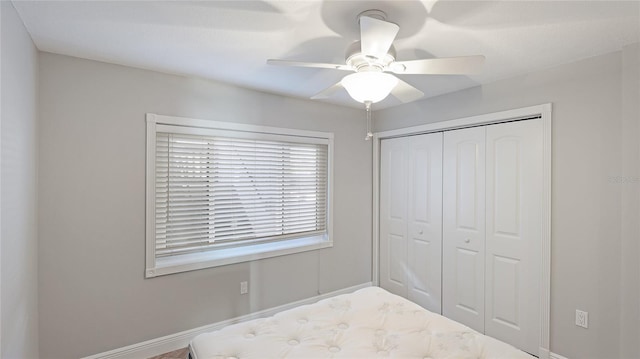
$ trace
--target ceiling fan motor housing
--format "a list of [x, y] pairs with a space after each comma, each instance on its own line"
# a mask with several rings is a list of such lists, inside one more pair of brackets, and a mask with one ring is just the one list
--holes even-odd
[[391, 63], [395, 61], [396, 51], [392, 45], [386, 55], [382, 58], [378, 58], [366, 55], [362, 53], [360, 41], [356, 41], [347, 48], [345, 59], [346, 63], [358, 72], [371, 71], [376, 71], [380, 72], [385, 70]]

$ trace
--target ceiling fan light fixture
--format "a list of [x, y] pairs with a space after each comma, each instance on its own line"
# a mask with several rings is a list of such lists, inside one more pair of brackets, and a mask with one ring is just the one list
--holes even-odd
[[358, 72], [345, 76], [341, 81], [342, 85], [353, 99], [361, 103], [369, 102], [376, 103], [386, 98], [397, 84], [398, 80], [395, 76], [386, 73], [373, 71], [369, 71], [367, 72]]

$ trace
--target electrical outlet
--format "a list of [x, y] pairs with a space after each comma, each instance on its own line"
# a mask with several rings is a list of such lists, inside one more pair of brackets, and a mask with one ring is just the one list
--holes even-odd
[[247, 294], [248, 292], [248, 282], [246, 281], [242, 281], [240, 284], [240, 294]]
[[581, 327], [588, 328], [588, 312], [576, 309], [575, 323], [576, 325]]

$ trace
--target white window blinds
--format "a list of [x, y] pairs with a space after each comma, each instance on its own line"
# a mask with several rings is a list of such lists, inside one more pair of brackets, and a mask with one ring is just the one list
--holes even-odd
[[278, 140], [258, 140], [239, 138], [156, 132], [155, 165], [155, 257], [162, 257], [211, 249], [258, 242], [295, 238], [323, 233], [327, 225], [328, 157], [328, 144], [290, 142]]

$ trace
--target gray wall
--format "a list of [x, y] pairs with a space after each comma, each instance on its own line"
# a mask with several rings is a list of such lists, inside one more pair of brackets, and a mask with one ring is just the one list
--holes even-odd
[[[553, 102], [552, 151], [551, 351], [570, 358], [609, 358], [638, 356], [638, 265], [638, 185], [638, 165], [638, 113], [631, 103], [638, 103], [637, 45], [619, 52], [593, 58], [398, 107], [376, 112], [375, 131], [392, 129]], [[576, 308], [589, 311], [589, 330], [574, 326]], [[626, 176], [621, 184], [612, 177]], [[623, 209], [623, 197], [627, 199]]]
[[[315, 102], [281, 97], [196, 79], [170, 75], [46, 53], [40, 53], [40, 116], [39, 231], [40, 353], [47, 358], [68, 358], [84, 356], [175, 333], [240, 315], [370, 281], [371, 277], [371, 143], [363, 141], [365, 131], [362, 111]], [[335, 133], [334, 248], [148, 279], [144, 279], [145, 203], [145, 116], [147, 112], [177, 116], [331, 132]], [[250, 280], [250, 294], [239, 296], [239, 282]]]
[[622, 175], [629, 182], [624, 184], [622, 191], [622, 200], [621, 275], [621, 303], [620, 307], [621, 323], [621, 357], [636, 357], [640, 355], [640, 226], [640, 80], [640, 44], [636, 44], [625, 49], [622, 53]]
[[2, 358], [38, 358], [37, 223], [37, 100], [37, 51], [11, 3], [3, 0], [0, 4], [1, 20], [1, 86], [1, 165], [0, 192], [1, 202], [0, 217], [1, 239], [0, 248], [1, 296], [0, 345]]

